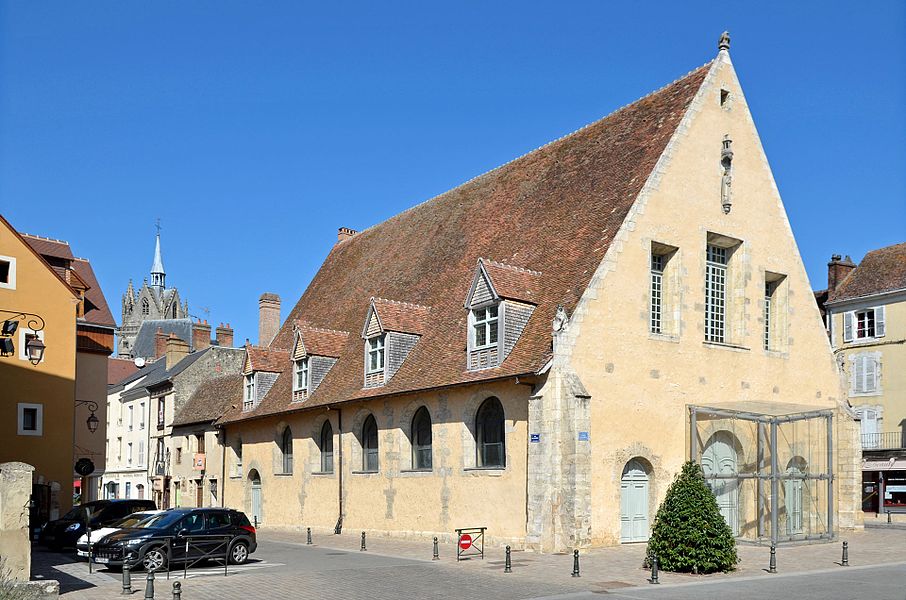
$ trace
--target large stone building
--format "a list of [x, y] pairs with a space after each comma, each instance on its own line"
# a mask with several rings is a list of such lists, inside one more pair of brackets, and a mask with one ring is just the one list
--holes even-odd
[[847, 395], [861, 421], [863, 459], [863, 509], [870, 513], [906, 512], [906, 242], [868, 252], [858, 266], [848, 257], [834, 256], [828, 266], [828, 289], [817, 293], [826, 315], [826, 322], [831, 343], [845, 377]]
[[689, 458], [701, 462], [728, 522], [741, 537], [772, 541], [825, 538], [860, 523], [858, 429], [841, 393], [840, 377], [779, 195], [728, 52], [729, 38], [723, 36], [718, 57], [670, 84], [598, 121], [360, 233], [346, 229], [268, 347], [248, 348], [244, 376], [220, 422], [226, 443], [224, 504], [243, 508], [265, 525], [333, 530], [344, 527], [400, 535], [448, 535], [457, 527], [488, 526], [488, 538], [543, 551], [647, 540], [656, 509], [674, 476]]
[[144, 280], [141, 288], [136, 293], [131, 279], [122, 300], [122, 316], [121, 325], [118, 331], [118, 354], [122, 356], [149, 358], [154, 358], [154, 336], [157, 330], [161, 329], [167, 334], [173, 333], [191, 344], [191, 320], [188, 313], [188, 302], [181, 303], [177, 288], [166, 288], [166, 275], [162, 260], [160, 241], [160, 232], [156, 235], [154, 255], [150, 274], [152, 281]]

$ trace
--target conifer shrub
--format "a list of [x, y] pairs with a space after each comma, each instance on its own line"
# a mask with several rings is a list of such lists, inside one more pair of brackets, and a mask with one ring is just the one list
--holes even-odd
[[707, 573], [732, 571], [738, 561], [735, 538], [731, 529], [720, 513], [715, 497], [707, 486], [700, 465], [690, 461], [685, 463], [668, 490], [665, 498], [658, 510], [647, 550], [648, 557], [656, 556], [661, 569], [666, 571]]

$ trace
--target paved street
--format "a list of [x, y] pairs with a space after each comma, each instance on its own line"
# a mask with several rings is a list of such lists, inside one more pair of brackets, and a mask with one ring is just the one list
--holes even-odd
[[[215, 600], [266, 597], [270, 600], [311, 596], [328, 599], [437, 598], [523, 600], [535, 598], [597, 598], [604, 594], [616, 598], [726, 598], [729, 593], [739, 598], [760, 597], [834, 598], [861, 598], [906, 600], [906, 563], [898, 553], [906, 541], [903, 530], [870, 530], [849, 535], [851, 568], [838, 566], [839, 543], [785, 547], [778, 550], [779, 575], [766, 574], [768, 548], [740, 546], [741, 566], [735, 573], [704, 576], [662, 573], [659, 587], [647, 583], [648, 572], [640, 568], [644, 545], [635, 545], [589, 551], [581, 556], [582, 577], [571, 578], [572, 556], [513, 552], [513, 574], [503, 573], [503, 551], [488, 547], [486, 559], [457, 563], [453, 544], [441, 544], [441, 561], [431, 561], [431, 542], [374, 537], [368, 539], [368, 552], [359, 551], [359, 537], [354, 531], [340, 536], [316, 533], [314, 546], [307, 546], [300, 532], [262, 531], [259, 548], [247, 565], [230, 567], [228, 577], [214, 562], [190, 569], [182, 588], [184, 600]], [[86, 564], [62, 555], [37, 549], [34, 555], [36, 574], [60, 580], [64, 600], [99, 600], [120, 595], [120, 575], [102, 569], [89, 576]], [[181, 572], [156, 580], [156, 598], [169, 598], [171, 586]], [[133, 581], [137, 597], [144, 592], [144, 573], [137, 572]]]

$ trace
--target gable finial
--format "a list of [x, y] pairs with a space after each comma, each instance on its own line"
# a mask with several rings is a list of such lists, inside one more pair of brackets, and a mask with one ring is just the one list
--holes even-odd
[[721, 35], [719, 39], [718, 46], [719, 51], [729, 51], [730, 47], [730, 35], [728, 31], [724, 31]]

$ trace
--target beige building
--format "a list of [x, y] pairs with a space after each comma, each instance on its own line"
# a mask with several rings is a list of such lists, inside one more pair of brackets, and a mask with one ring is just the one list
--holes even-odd
[[[248, 348], [244, 376], [219, 423], [226, 443], [224, 503], [244, 510], [266, 526], [364, 530], [404, 536], [449, 536], [458, 527], [486, 526], [489, 539], [544, 551], [646, 541], [658, 505], [685, 460], [701, 461], [726, 519], [741, 537], [764, 540], [831, 538], [841, 528], [860, 526], [857, 428], [843, 396], [838, 371], [778, 192], [729, 55], [726, 35], [715, 60], [610, 115], [360, 233], [343, 228], [329, 256], [267, 348]], [[268, 296], [261, 315], [272, 318], [274, 299]]]
[[863, 456], [863, 510], [874, 513], [906, 512], [906, 385], [906, 242], [868, 252], [857, 266], [847, 257], [834, 256], [829, 264], [828, 288], [824, 305], [829, 336], [840, 366], [845, 375], [846, 394], [860, 419]]

